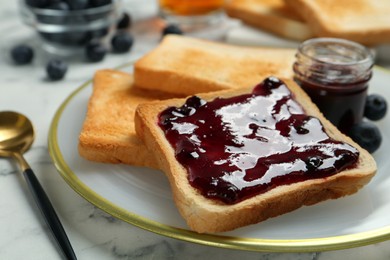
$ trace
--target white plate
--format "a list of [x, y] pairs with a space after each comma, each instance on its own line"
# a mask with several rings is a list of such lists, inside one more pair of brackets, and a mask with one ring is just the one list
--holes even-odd
[[[85, 116], [87, 104], [92, 89], [90, 80], [79, 88], [67, 98], [56, 113], [51, 126], [49, 137], [49, 151], [60, 174], [73, 189], [93, 204], [115, 217], [140, 227], [166, 236], [213, 246], [257, 251], [290, 252], [319, 251], [340, 249], [365, 245], [390, 239], [390, 176], [388, 171], [390, 162], [387, 158], [389, 150], [390, 115], [377, 123], [383, 135], [382, 147], [374, 154], [379, 170], [372, 182], [355, 195], [302, 208], [295, 211], [267, 221], [228, 232], [215, 235], [198, 234], [189, 230], [175, 207], [167, 180], [162, 172], [139, 167], [96, 163], [84, 160], [78, 155], [77, 146], [79, 133]], [[381, 93], [390, 101], [390, 72], [376, 66], [370, 88], [370, 92]], [[129, 72], [133, 69], [131, 65], [122, 69]]]

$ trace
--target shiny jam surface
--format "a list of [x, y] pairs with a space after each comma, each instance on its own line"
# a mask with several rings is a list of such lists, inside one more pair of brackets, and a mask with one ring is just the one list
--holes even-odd
[[270, 77], [255, 87], [251, 93], [229, 98], [217, 98], [213, 101], [207, 102], [195, 96], [189, 98], [182, 107], [170, 107], [160, 113], [158, 120], [159, 126], [164, 132], [167, 139], [174, 149], [176, 158], [188, 171], [188, 179], [191, 185], [200, 191], [205, 197], [221, 201], [227, 204], [233, 204], [280, 186], [317, 178], [323, 178], [334, 174], [348, 167], [352, 167], [357, 161], [359, 154], [358, 150], [348, 144], [331, 139], [326, 133], [322, 125], [318, 119], [307, 115], [303, 109], [295, 100], [293, 95], [283, 82], [276, 78]]

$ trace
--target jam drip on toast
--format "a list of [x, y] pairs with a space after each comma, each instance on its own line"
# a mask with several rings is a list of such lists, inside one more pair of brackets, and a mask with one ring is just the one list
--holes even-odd
[[208, 102], [196, 96], [187, 99], [184, 105], [180, 107], [170, 107], [159, 114], [158, 123], [175, 152], [175, 157], [188, 172], [188, 179], [191, 185], [200, 191], [205, 197], [221, 201], [227, 204], [233, 204], [254, 196], [268, 191], [276, 187], [318, 178], [325, 178], [354, 165], [358, 159], [359, 153], [357, 149], [348, 144], [331, 139], [325, 131], [319, 119], [307, 115], [286, 85], [280, 80], [274, 77], [269, 77], [255, 87], [251, 93], [228, 98], [218, 98]]

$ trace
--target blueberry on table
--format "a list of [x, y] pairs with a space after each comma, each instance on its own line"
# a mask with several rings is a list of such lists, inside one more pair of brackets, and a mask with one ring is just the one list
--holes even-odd
[[380, 146], [382, 139], [382, 137], [379, 128], [374, 124], [370, 122], [362, 122], [354, 125], [352, 127], [349, 132], [349, 136], [364, 149], [371, 153], [375, 152]]
[[31, 62], [34, 56], [34, 52], [32, 48], [30, 46], [26, 45], [19, 45], [12, 48], [11, 52], [11, 56], [13, 60], [15, 63], [20, 65], [27, 64]]
[[113, 52], [120, 53], [124, 53], [129, 51], [132, 46], [134, 41], [133, 36], [127, 33], [121, 32], [120, 32], [113, 36], [113, 37], [111, 40], [111, 44]]
[[31, 7], [39, 8], [43, 8], [47, 6], [51, 1], [49, 0], [26, 0], [26, 4]]
[[364, 116], [369, 119], [375, 121], [382, 119], [385, 115], [387, 111], [387, 104], [386, 100], [383, 96], [376, 94], [372, 94], [368, 96], [367, 97], [365, 105]]
[[85, 48], [85, 54], [87, 59], [92, 62], [97, 62], [102, 61], [105, 56], [107, 52], [107, 48], [100, 43], [95, 41], [91, 41], [93, 42], [88, 43]]
[[52, 80], [58, 80], [62, 79], [65, 75], [67, 71], [68, 67], [67, 63], [61, 60], [52, 60], [50, 61], [49, 61], [46, 67], [46, 70], [48, 78]]
[[178, 25], [174, 24], [168, 24], [163, 30], [162, 35], [163, 33], [163, 37], [164, 36], [168, 34], [173, 34], [182, 35], [183, 33], [183, 32]]
[[125, 29], [130, 28], [132, 24], [132, 20], [131, 16], [127, 13], [123, 13], [122, 17], [121, 18], [117, 24], [117, 29]]

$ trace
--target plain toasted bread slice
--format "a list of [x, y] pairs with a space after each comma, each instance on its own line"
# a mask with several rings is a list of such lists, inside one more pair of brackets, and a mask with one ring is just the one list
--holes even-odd
[[318, 37], [332, 37], [343, 38], [361, 43], [367, 45], [375, 45], [390, 42], [390, 1], [386, 0], [357, 0], [353, 1], [349, 0], [285, 0], [286, 4], [293, 9], [304, 19]]
[[306, 23], [295, 11], [295, 10], [286, 5], [283, 0], [230, 0], [225, 6], [226, 13], [231, 17], [240, 19], [245, 23], [255, 27], [269, 32], [285, 38], [301, 41], [308, 39], [314, 36], [314, 35], [311, 29]]
[[[331, 123], [324, 118], [316, 106], [312, 103], [307, 95], [292, 80], [285, 80], [296, 101], [302, 106], [306, 114], [319, 118], [327, 133], [331, 138], [348, 143], [360, 151], [358, 162], [353, 167], [324, 178], [306, 180], [301, 182], [278, 186], [266, 192], [244, 200], [235, 204], [227, 204], [204, 197], [200, 192], [189, 183], [187, 171], [176, 159], [174, 150], [158, 125], [158, 117], [160, 113], [169, 107], [181, 107], [186, 99], [174, 99], [158, 102], [140, 104], [137, 109], [135, 118], [136, 132], [154, 154], [160, 167], [168, 177], [171, 187], [175, 203], [179, 211], [192, 230], [202, 233], [212, 233], [226, 231], [262, 221], [292, 211], [305, 205], [311, 205], [325, 200], [338, 198], [355, 193], [371, 180], [376, 171], [376, 163], [370, 154], [365, 150], [361, 148], [348, 137], [339, 132]], [[232, 97], [251, 92], [253, 88], [240, 89], [201, 94], [201, 98], [207, 101], [213, 100], [218, 97]]]
[[100, 70], [95, 73], [93, 80], [93, 92], [89, 100], [87, 114], [80, 133], [78, 149], [81, 156], [92, 161], [107, 163], [121, 163], [139, 166], [147, 166], [153, 168], [157, 167], [154, 158], [137, 136], [134, 127], [134, 116], [135, 110], [138, 104], [144, 102], [171, 97], [171, 95], [164, 94], [157, 91], [151, 91], [133, 88], [133, 76], [124, 72], [113, 70]]
[[273, 75], [285, 78], [292, 77], [293, 73], [292, 68], [295, 53], [295, 49], [270, 48], [242, 47], [181, 36], [169, 35], [164, 38], [160, 45], [140, 59], [135, 63], [134, 70], [134, 78], [136, 87], [141, 88], [159, 90], [170, 93], [189, 95], [203, 92], [207, 92], [228, 89], [240, 88], [244, 86], [253, 86], [263, 78], [269, 75]]

